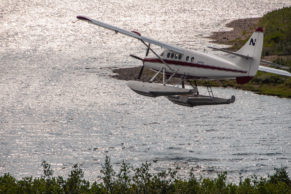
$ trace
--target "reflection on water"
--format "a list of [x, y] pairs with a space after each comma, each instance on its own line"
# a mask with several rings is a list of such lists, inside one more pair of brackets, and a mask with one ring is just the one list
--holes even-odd
[[115, 166], [124, 160], [134, 165], [147, 161], [153, 162], [154, 169], [159, 170], [177, 166], [181, 168], [181, 175], [192, 167], [199, 174], [215, 175], [217, 171], [228, 171], [231, 178], [238, 180], [239, 173], [245, 176], [255, 173], [265, 175], [271, 172], [274, 167], [290, 166], [291, 158], [291, 132], [291, 100], [267, 96], [261, 96], [246, 91], [218, 88], [213, 91], [221, 97], [236, 96], [237, 101], [232, 105], [207, 106], [190, 108], [174, 105], [163, 97], [154, 99], [137, 95], [128, 89], [124, 81], [115, 80], [109, 77], [111, 73], [107, 67], [117, 67], [137, 65], [135, 60], [128, 57], [129, 52], [143, 57], [144, 49], [140, 43], [123, 36], [117, 36], [113, 33], [82, 22], [76, 22], [75, 16], [81, 14], [96, 18], [130, 30], [137, 30], [143, 34], [165, 42], [182, 46], [189, 49], [200, 49], [211, 45], [205, 37], [212, 31], [225, 30], [224, 24], [233, 19], [260, 16], [268, 11], [291, 4], [289, 0], [281, 0], [271, 3], [267, 0], [253, 1], [233, 1], [227, 0], [215, 2], [209, 0], [187, 1], [115, 1], [53, 1], [25, 0], [20, 2], [12, 0], [1, 2], [0, 23], [0, 109], [0, 174], [8, 172], [19, 177], [41, 174], [41, 161], [45, 160], [52, 164], [56, 175], [65, 175], [74, 163], [79, 163], [90, 180], [94, 180], [106, 155], [110, 155]]

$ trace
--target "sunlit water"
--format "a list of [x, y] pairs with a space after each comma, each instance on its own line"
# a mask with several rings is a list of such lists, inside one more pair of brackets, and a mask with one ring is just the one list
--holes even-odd
[[[112, 79], [110, 68], [139, 65], [137, 61], [128, 57], [130, 53], [143, 56], [145, 51], [142, 45], [137, 41], [76, 20], [76, 15], [82, 14], [131, 30], [136, 30], [147, 36], [188, 49], [199, 50], [211, 45], [206, 37], [213, 31], [226, 30], [225, 24], [234, 19], [250, 17], [258, 17], [271, 10], [291, 5], [289, 0], [270, 1], [266, 0], [254, 1], [249, 0], [241, 1], [226, 0], [222, 1], [202, 0], [191, 1], [181, 0], [138, 1], [128, 0], [123, 1], [115, 0], [83, 1], [1, 0], [0, 5], [0, 169], [0, 175], [9, 172], [17, 177], [42, 175], [41, 161], [45, 160], [50, 163], [55, 171], [55, 175], [67, 175], [73, 164], [79, 163], [85, 172], [85, 177], [95, 181], [106, 155], [110, 156], [116, 170], [123, 159], [136, 167], [146, 161], [152, 162], [155, 171], [176, 167], [180, 168], [180, 176], [187, 174], [192, 167], [197, 175], [212, 176], [221, 171], [227, 171], [230, 179], [236, 181], [240, 175], [247, 176], [254, 174], [267, 175], [276, 167], [287, 166], [290, 174], [291, 150], [291, 100], [260, 95], [245, 91], [229, 89], [215, 88], [214, 93], [222, 97], [236, 96], [237, 101], [230, 105], [208, 106], [190, 108], [174, 105], [164, 97], [153, 99], [137, 95], [126, 87], [126, 82]], [[207, 91], [201, 87], [202, 93]]]

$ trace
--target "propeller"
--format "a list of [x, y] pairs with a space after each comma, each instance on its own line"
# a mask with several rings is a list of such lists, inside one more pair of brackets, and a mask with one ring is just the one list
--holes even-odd
[[[141, 68], [137, 79], [139, 79], [140, 81], [144, 68], [144, 63]], [[149, 56], [148, 55], [150, 50], [150, 43], [149, 45], [148, 43], [146, 52], [145, 57]], [[138, 60], [144, 61], [143, 60], [143, 59], [137, 56], [130, 54], [130, 56]]]
[[130, 57], [132, 57], [138, 60], [144, 61], [143, 60], [143, 59], [135, 55], [130, 54]]
[[[143, 59], [135, 55], [130, 54], [130, 57], [132, 57], [138, 60], [143, 61]], [[144, 67], [144, 66], [143, 64], [139, 73], [138, 78], [140, 80]]]
[[147, 57], [149, 53], [150, 47], [150, 43], [147, 47], [146, 56]]

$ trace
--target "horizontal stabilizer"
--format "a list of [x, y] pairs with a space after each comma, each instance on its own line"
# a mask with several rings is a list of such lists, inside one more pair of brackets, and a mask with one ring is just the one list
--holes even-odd
[[155, 83], [151, 83], [136, 81], [129, 81], [127, 84], [130, 89], [137, 93], [145, 96], [154, 97], [165, 96], [176, 95], [191, 94], [192, 92], [192, 90], [188, 89], [180, 88], [172, 86], [167, 86]]
[[288, 70], [289, 68], [289, 67], [277, 64], [269, 61], [263, 60], [259, 61], [263, 64], [270, 65], [277, 68], [282, 69]]
[[220, 51], [225, 52], [229, 54], [235, 55], [243, 58], [249, 59], [253, 58], [252, 57], [244, 55], [234, 52], [230, 51], [225, 49], [212, 47], [208, 47], [208, 48], [212, 48], [211, 49]]
[[281, 70], [277, 69], [264, 66], [259, 66], [259, 69], [257, 70], [265, 72], [272, 73], [285, 76], [291, 77], [291, 73], [287, 71], [283, 70]]

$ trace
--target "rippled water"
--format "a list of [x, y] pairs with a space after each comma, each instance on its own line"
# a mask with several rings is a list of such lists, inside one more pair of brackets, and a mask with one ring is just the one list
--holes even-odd
[[[40, 166], [42, 159], [51, 163], [56, 175], [66, 175], [74, 163], [79, 163], [85, 172], [85, 177], [91, 180], [96, 178], [106, 155], [110, 155], [116, 168], [123, 159], [135, 166], [147, 161], [153, 162], [154, 171], [179, 166], [181, 176], [193, 167], [197, 175], [213, 176], [219, 171], [228, 171], [230, 179], [237, 180], [240, 172], [244, 177], [254, 173], [264, 175], [271, 173], [274, 167], [288, 166], [290, 174], [291, 150], [291, 100], [274, 97], [257, 95], [250, 92], [230, 89], [214, 88], [215, 94], [224, 97], [236, 96], [237, 101], [230, 105], [208, 106], [189, 108], [175, 105], [164, 98], [153, 99], [137, 95], [126, 87], [126, 82], [112, 79], [110, 68], [137, 65], [136, 61], [128, 57], [129, 53], [144, 55], [144, 48], [136, 41], [76, 20], [75, 15], [86, 15], [131, 30], [136, 30], [147, 36], [190, 49], [203, 49], [211, 45], [206, 38], [212, 31], [225, 30], [224, 24], [234, 19], [250, 17], [258, 17], [271, 10], [291, 5], [289, 0], [234, 1], [230, 0], [219, 1], [205, 0], [190, 1], [184, 0], [135, 1], [131, 0], [70, 1], [14, 0], [1, 0], [0, 7], [0, 134], [0, 174], [9, 172], [18, 177], [31, 176], [38, 176], [43, 172]], [[202, 94], [206, 89], [201, 87]]]

